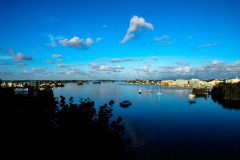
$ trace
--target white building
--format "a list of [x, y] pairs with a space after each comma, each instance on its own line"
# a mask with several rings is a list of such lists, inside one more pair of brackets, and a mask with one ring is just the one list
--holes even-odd
[[14, 90], [14, 94], [17, 95], [28, 95], [28, 88], [15, 88]]
[[174, 80], [174, 84], [177, 86], [186, 86], [190, 83], [189, 82], [188, 80], [178, 79], [175, 81]]
[[240, 82], [240, 80], [237, 76], [236, 78], [226, 80], [226, 83], [236, 83]]
[[190, 78], [189, 83], [191, 86], [194, 85], [198, 85], [200, 81], [199, 79], [191, 79]]

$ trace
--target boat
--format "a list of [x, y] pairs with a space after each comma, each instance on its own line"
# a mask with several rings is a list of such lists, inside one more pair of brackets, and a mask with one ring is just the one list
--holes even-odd
[[141, 94], [142, 94], [141, 88], [140, 87], [138, 93]]
[[151, 94], [152, 93], [151, 86], [151, 84], [148, 90], [146, 90], [146, 93]]
[[158, 90], [157, 95], [162, 95], [162, 93], [160, 91], [160, 86], [159, 88], [159, 92]]
[[120, 101], [120, 106], [124, 108], [126, 108], [130, 106], [131, 104], [132, 106], [132, 102], [128, 101], [130, 100], [125, 100], [121, 102]]
[[190, 99], [196, 98], [195, 97], [195, 95], [191, 93], [188, 95], [189, 100]]

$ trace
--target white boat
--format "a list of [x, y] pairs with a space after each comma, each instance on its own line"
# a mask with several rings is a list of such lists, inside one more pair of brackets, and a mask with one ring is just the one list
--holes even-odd
[[157, 95], [162, 95], [162, 93], [160, 91], [160, 86], [159, 88], [159, 92], [158, 90]]
[[141, 88], [140, 87], [138, 93], [141, 94], [142, 94]]
[[195, 95], [191, 93], [188, 95], [189, 100], [190, 99], [196, 98], [195, 97]]

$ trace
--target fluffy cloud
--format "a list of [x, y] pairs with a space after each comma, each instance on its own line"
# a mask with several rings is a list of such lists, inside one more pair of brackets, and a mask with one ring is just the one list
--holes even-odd
[[178, 67], [174, 69], [174, 71], [179, 72], [185, 73], [189, 73], [191, 69], [189, 68], [191, 67]]
[[[83, 39], [76, 36], [75, 36], [70, 39], [60, 39], [59, 42], [62, 46], [66, 46], [71, 47], [82, 49], [87, 49], [93, 45], [95, 43], [93, 39], [89, 37], [90, 38], [86, 38], [86, 40]], [[100, 42], [101, 40], [101, 38], [97, 38], [96, 41], [96, 42]]]
[[96, 70], [99, 71], [105, 71], [120, 72], [123, 68], [124, 70], [124, 67], [119, 65], [112, 66], [103, 64], [97, 65], [99, 64], [90, 64], [90, 66], [91, 68]]
[[161, 73], [161, 77], [168, 78], [198, 78], [202, 79], [219, 78], [224, 78], [235, 77], [240, 75], [240, 65], [239, 61], [237, 61], [231, 64], [224, 63], [223, 61], [215, 60], [214, 60], [205, 65], [203, 65], [190, 68], [189, 66], [177, 67], [179, 66], [163, 66], [159, 68], [158, 73]]
[[63, 57], [59, 54], [52, 54], [52, 57], [58, 59], [62, 58]]
[[86, 41], [86, 45], [88, 46], [92, 46], [94, 42], [93, 42], [92, 38], [87, 38]]
[[140, 61], [144, 59], [142, 58], [135, 58], [131, 57], [128, 57], [124, 58], [114, 58], [110, 60], [110, 62], [115, 63], [122, 62], [135, 61]]
[[219, 65], [223, 63], [223, 62], [218, 60], [215, 60], [211, 61], [211, 64], [214, 65]]
[[123, 44], [124, 44], [135, 37], [136, 36], [136, 32], [140, 31], [142, 28], [146, 28], [150, 30], [153, 30], [154, 27], [153, 26], [151, 23], [146, 22], [144, 18], [143, 17], [133, 16], [130, 21], [130, 25], [125, 36], [121, 42]]
[[196, 48], [196, 49], [200, 49], [214, 47], [218, 45], [215, 43], [207, 43], [209, 44], [204, 44], [197, 47]]
[[167, 45], [172, 44], [172, 43], [169, 36], [168, 35], [164, 35], [160, 37], [156, 37], [154, 40], [156, 42], [160, 44]]
[[32, 60], [33, 58], [32, 57], [23, 55], [21, 52], [18, 52], [14, 57], [14, 59], [13, 57], [14, 62], [19, 62], [23, 60]]
[[240, 63], [238, 63], [239, 61], [234, 62], [236, 63], [231, 64], [227, 64], [221, 61], [215, 60], [216, 61], [212, 61], [210, 64], [198, 67], [199, 68], [196, 68], [194, 75], [198, 76], [202, 78], [225, 78], [239, 76], [240, 74]]

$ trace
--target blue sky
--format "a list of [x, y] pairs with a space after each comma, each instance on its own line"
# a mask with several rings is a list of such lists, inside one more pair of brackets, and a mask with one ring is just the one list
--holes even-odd
[[0, 79], [134, 79], [138, 78], [143, 79], [208, 78], [226, 78], [240, 76], [240, 9], [240, 0], [170, 0], [166, 1], [148, 0], [90, 0], [86, 1], [58, 0], [0, 0], [0, 16], [1, 22], [0, 37]]

